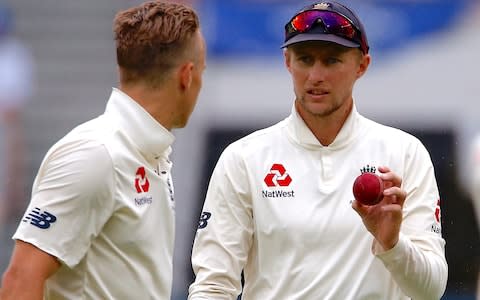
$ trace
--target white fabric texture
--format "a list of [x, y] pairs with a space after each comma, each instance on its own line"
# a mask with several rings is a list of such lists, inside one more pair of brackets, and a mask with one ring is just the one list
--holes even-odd
[[169, 156], [174, 139], [173, 135], [156, 121], [138, 104], [119, 90], [114, 89], [104, 114], [75, 128], [49, 150], [41, 165], [34, 183], [31, 202], [14, 237], [32, 244], [56, 257], [64, 264], [46, 283], [45, 299], [169, 299], [171, 292], [173, 247], [174, 243], [174, 207]]
[[[361, 116], [355, 108], [334, 141], [329, 147], [321, 145], [294, 109], [288, 118], [269, 128], [258, 131], [233, 143], [222, 153], [211, 178], [192, 252], [192, 265], [197, 278], [189, 290], [189, 299], [235, 299], [241, 291], [243, 299], [303, 299], [439, 299], [445, 288], [447, 277], [447, 266], [444, 253], [445, 242], [441, 235], [438, 206], [439, 196], [432, 163], [428, 153], [419, 140], [405, 132], [378, 124]], [[408, 194], [404, 207], [400, 242], [386, 253], [373, 241], [373, 237], [365, 228], [359, 216], [351, 207], [353, 182], [364, 166], [388, 166], [403, 179], [403, 188]], [[240, 279], [243, 270], [245, 279], [243, 292]]]

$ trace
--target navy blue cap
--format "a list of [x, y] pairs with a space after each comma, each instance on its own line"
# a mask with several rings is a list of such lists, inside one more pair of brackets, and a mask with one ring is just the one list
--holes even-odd
[[348, 39], [344, 37], [326, 32], [324, 26], [313, 26], [305, 32], [289, 34], [287, 30], [290, 23], [290, 21], [285, 25], [286, 31], [284, 43], [280, 48], [283, 48], [296, 43], [308, 41], [327, 41], [336, 43], [347, 47], [360, 48], [364, 53], [368, 53], [369, 47], [365, 29], [359, 18], [351, 9], [344, 5], [334, 1], [322, 1], [324, 2], [319, 2], [306, 6], [297, 12], [294, 17], [302, 12], [310, 10], [321, 10], [333, 12], [347, 18], [355, 28], [358, 34], [352, 39]]

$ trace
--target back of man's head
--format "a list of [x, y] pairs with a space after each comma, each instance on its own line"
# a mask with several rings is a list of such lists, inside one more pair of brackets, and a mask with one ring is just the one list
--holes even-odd
[[194, 10], [184, 5], [157, 1], [150, 1], [117, 13], [114, 20], [114, 28], [117, 56], [117, 62], [120, 69], [120, 80], [124, 85], [141, 81], [155, 87], [159, 86], [166, 80], [173, 69], [185, 60], [192, 42], [192, 37], [199, 28], [199, 19]]

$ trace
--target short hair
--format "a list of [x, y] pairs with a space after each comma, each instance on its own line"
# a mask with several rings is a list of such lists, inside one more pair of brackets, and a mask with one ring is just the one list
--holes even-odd
[[158, 1], [150, 1], [117, 13], [114, 20], [114, 32], [116, 44], [117, 62], [120, 69], [120, 79], [122, 83], [130, 83], [140, 81], [144, 81], [154, 86], [161, 84], [168, 76], [170, 71], [185, 59], [191, 44], [192, 37], [199, 28], [199, 18], [193, 9], [181, 4], [169, 3]]

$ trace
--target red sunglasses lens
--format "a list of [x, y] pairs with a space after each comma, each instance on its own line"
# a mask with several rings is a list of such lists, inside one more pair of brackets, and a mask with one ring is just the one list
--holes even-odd
[[325, 26], [330, 33], [338, 35], [342, 35], [351, 39], [355, 36], [355, 29], [349, 20], [344, 17], [340, 15], [335, 13], [325, 12], [321, 18]]
[[319, 19], [319, 11], [306, 11], [301, 13], [294, 17], [294, 18], [291, 22], [292, 25], [297, 31], [302, 32], [306, 31], [309, 28]]
[[355, 36], [355, 30], [350, 21], [344, 17], [338, 14], [332, 12], [326, 11], [311, 10], [309, 11], [305, 11], [299, 14], [292, 19], [291, 24], [293, 28], [299, 32], [303, 32], [307, 30], [313, 26], [320, 19], [328, 33], [338, 35], [344, 36], [351, 39]]

